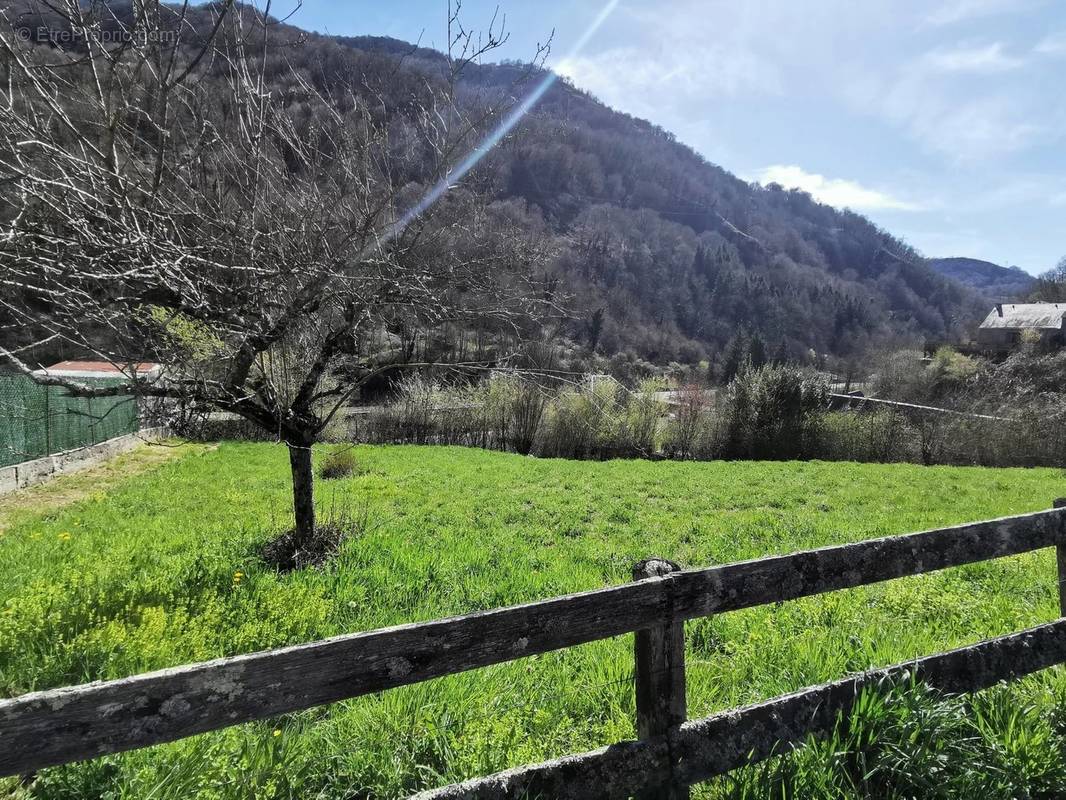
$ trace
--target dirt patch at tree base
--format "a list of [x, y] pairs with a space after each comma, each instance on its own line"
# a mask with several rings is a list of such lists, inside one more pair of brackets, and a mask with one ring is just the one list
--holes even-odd
[[313, 535], [309, 540], [298, 543], [295, 529], [291, 529], [265, 544], [260, 553], [262, 559], [282, 573], [286, 573], [310, 567], [319, 567], [329, 561], [339, 550], [343, 542], [351, 533], [350, 527], [332, 522], [317, 525]]

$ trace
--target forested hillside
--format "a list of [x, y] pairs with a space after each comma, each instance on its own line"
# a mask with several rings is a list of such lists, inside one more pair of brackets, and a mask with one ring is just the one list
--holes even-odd
[[[771, 352], [787, 351], [795, 359], [810, 349], [837, 354], [859, 353], [868, 345], [892, 338], [952, 334], [954, 325], [968, 325], [980, 304], [972, 293], [930, 270], [917, 252], [859, 215], [819, 204], [803, 192], [751, 185], [709, 162], [656, 125], [610, 109], [585, 92], [560, 80], [556, 82], [516, 131], [487, 160], [485, 175], [493, 193], [532, 231], [546, 229], [561, 239], [557, 266], [573, 296], [573, 337], [607, 353], [631, 346], [650, 360], [692, 360], [702, 350], [721, 351], [736, 335], [755, 334]], [[339, 40], [354, 51], [396, 54], [411, 53], [411, 45], [388, 39], [366, 37]], [[515, 77], [515, 65], [486, 65], [472, 73], [471, 85], [504, 86]], [[416, 56], [429, 69], [436, 54], [420, 49]]]
[[[934, 272], [916, 251], [858, 214], [822, 206], [803, 192], [751, 185], [706, 160], [656, 125], [612, 110], [578, 88], [559, 79], [515, 129], [463, 181], [463, 190], [486, 199], [489, 219], [548, 254], [543, 273], [566, 312], [563, 321], [545, 331], [605, 355], [628, 351], [654, 362], [713, 360], [741, 339], [782, 357], [807, 360], [813, 354], [853, 355], [874, 344], [927, 337], [946, 338], [983, 310], [975, 292]], [[317, 112], [291, 80], [291, 67], [326, 96], [355, 98], [389, 121], [394, 151], [405, 157], [392, 176], [404, 186], [403, 197], [417, 198], [430, 184], [419, 166], [420, 154], [404, 151], [408, 131], [418, 128], [424, 87], [442, 82], [449, 67], [443, 54], [382, 37], [333, 38], [278, 24], [288, 43], [269, 53], [268, 88], [289, 98], [293, 116], [310, 126]], [[472, 109], [497, 108], [502, 96], [530, 90], [546, 73], [515, 63], [473, 65], [463, 73], [456, 101]], [[22, 15], [9, 3], [11, 18], [29, 32], [51, 23], [25, 2]], [[210, 26], [209, 7], [193, 11], [190, 26], [204, 30]]]
[[932, 259], [928, 263], [936, 272], [973, 288], [992, 300], [1005, 300], [1022, 296], [1034, 288], [1037, 279], [1017, 267], [1005, 267], [978, 259], [956, 257]]

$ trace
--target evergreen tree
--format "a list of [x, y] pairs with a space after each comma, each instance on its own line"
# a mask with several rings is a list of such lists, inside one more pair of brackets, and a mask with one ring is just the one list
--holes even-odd
[[748, 360], [753, 368], [757, 369], [767, 364], [767, 355], [765, 343], [758, 333], [753, 333], [750, 337], [748, 349]]
[[722, 382], [726, 384], [732, 381], [734, 377], [742, 371], [749, 359], [748, 338], [745, 332], [738, 332], [731, 339], [725, 351], [722, 370]]

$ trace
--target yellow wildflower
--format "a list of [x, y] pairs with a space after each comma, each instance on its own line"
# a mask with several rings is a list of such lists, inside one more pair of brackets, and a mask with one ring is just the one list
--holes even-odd
[[281, 735], [281, 730], [279, 729], [274, 729], [273, 734], [274, 737], [277, 737]]
[[58, 535], [58, 539], [61, 541], [69, 541], [73, 536], [68, 532], [63, 532]]

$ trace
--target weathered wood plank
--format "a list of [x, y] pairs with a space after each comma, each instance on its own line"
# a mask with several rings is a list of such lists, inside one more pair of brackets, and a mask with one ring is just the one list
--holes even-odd
[[[1057, 574], [1060, 607], [1060, 617], [1066, 617], [1066, 543], [1061, 543], [1056, 548]], [[1066, 509], [1066, 498], [1059, 498], [1054, 501], [1053, 506], [1056, 509]]]
[[678, 583], [674, 590], [675, 612], [682, 618], [694, 618], [858, 586], [1026, 552], [1066, 542], [1066, 513], [1061, 509], [970, 524], [925, 532], [884, 538], [732, 564], [716, 568], [676, 573], [664, 579]]
[[787, 745], [800, 742], [809, 735], [826, 732], [832, 728], [839, 714], [846, 714], [862, 688], [875, 686], [885, 679], [902, 680], [912, 675], [936, 689], [949, 694], [960, 694], [983, 690], [1003, 681], [1013, 680], [1066, 662], [1066, 621], [1058, 621], [914, 661], [874, 670], [733, 712], [726, 712], [681, 727], [671, 747], [680, 759], [679, 777], [691, 784], [723, 774], [750, 763], [755, 763], [782, 751]]
[[678, 620], [809, 595], [1056, 545], [1065, 540], [1066, 511], [1058, 510], [700, 570], [686, 571], [622, 586], [449, 619], [342, 636], [313, 643], [175, 668], [123, 679], [33, 693], [0, 702], [0, 776], [30, 772], [40, 768], [169, 741], [199, 733], [631, 632], [662, 623], [668, 595]]
[[[674, 620], [672, 601], [668, 593], [663, 624], [637, 631], [634, 638], [636, 727], [639, 740], [646, 740], [665, 735], [682, 724], [687, 716], [685, 661], [685, 637], [684, 622]], [[659, 781], [652, 781], [648, 774], [648, 788], [638, 793], [637, 800], [688, 800], [690, 794], [687, 786], [677, 785], [668, 769]], [[632, 572], [634, 580], [662, 577], [680, 571], [678, 564], [662, 559], [648, 559], [637, 564]]]
[[863, 673], [756, 704], [686, 723], [668, 736], [640, 742], [626, 742], [582, 754], [523, 767], [415, 795], [411, 800], [510, 800], [514, 798], [625, 798], [642, 790], [648, 774], [661, 775], [671, 754], [677, 759], [673, 769], [680, 780], [693, 784], [762, 760], [811, 735], [829, 731], [841, 713], [847, 713], [861, 689], [877, 685], [886, 679], [901, 680], [911, 675], [942, 691], [955, 694], [985, 689], [1001, 681], [1018, 678], [1066, 662], [1066, 620], [1059, 621], [959, 649]]
[[32, 693], [0, 702], [0, 775], [21, 774], [50, 766], [179, 739], [199, 733], [442, 676], [626, 633], [663, 619], [661, 582], [652, 580], [505, 609], [339, 637], [308, 644], [169, 669], [118, 680]]
[[[684, 623], [675, 621], [668, 597], [664, 609], [663, 623], [637, 632], [634, 643], [637, 728], [639, 738], [644, 739], [663, 734], [684, 722], [686, 718], [685, 657]], [[681, 570], [676, 564], [660, 559], [651, 559], [639, 563], [634, 569], [633, 578], [639, 580], [665, 576]]]

